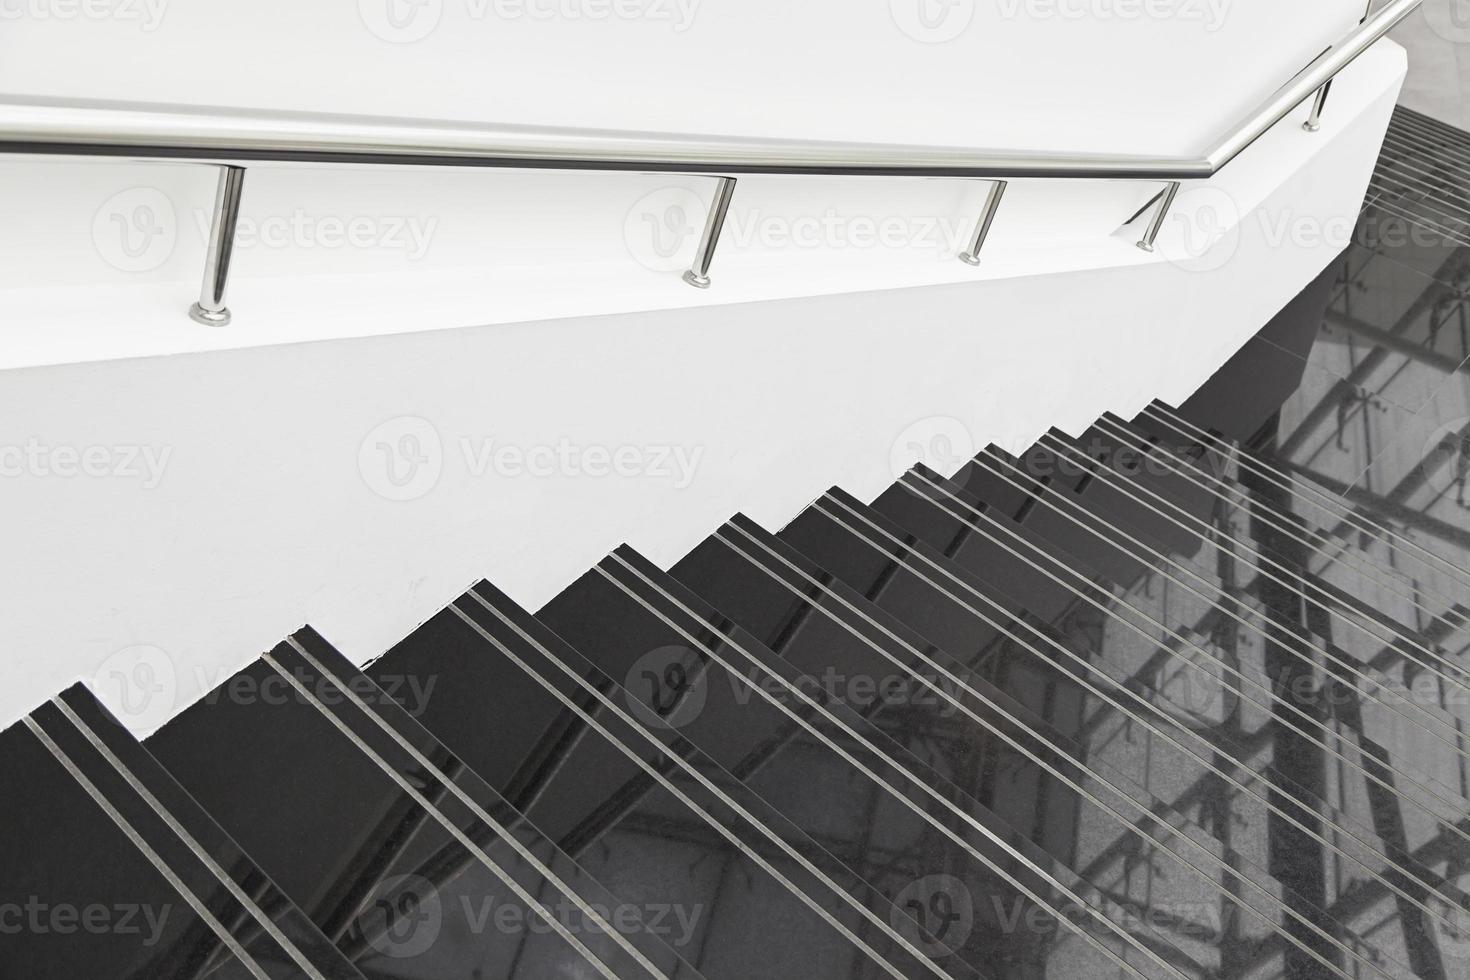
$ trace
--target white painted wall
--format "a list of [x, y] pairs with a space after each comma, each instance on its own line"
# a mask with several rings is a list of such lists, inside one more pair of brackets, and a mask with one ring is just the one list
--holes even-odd
[[[804, 0], [560, 0], [549, 20], [529, 16], [554, 0], [251, 0], [0, 0], [0, 92], [725, 133], [1171, 154], [1195, 153], [1357, 21], [1363, 0]], [[1018, 181], [1013, 185], [981, 271], [953, 259], [975, 220], [987, 187], [957, 180], [749, 179], [742, 181], [710, 293], [697, 293], [678, 280], [693, 252], [712, 182], [658, 176], [253, 166], [246, 181], [243, 236], [231, 285], [234, 328], [210, 332], [183, 316], [198, 291], [214, 172], [186, 164], [0, 159], [0, 318], [6, 326], [0, 368], [612, 313], [675, 309], [1135, 264], [1144, 258], [1111, 235], [1158, 187], [1138, 183]], [[660, 222], [674, 253], [657, 256], [650, 221]], [[648, 17], [595, 19], [596, 10], [646, 10]], [[388, 30], [387, 11], [402, 14], [405, 32]], [[659, 15], [690, 11], [687, 30]], [[815, 231], [809, 246], [781, 238]]]
[[[831, 483], [870, 497], [918, 455], [945, 472], [989, 440], [1018, 449], [1051, 424], [1076, 432], [1103, 410], [1131, 413], [1152, 397], [1181, 401], [1336, 254], [1359, 206], [1405, 68], [1401, 49], [1385, 45], [1342, 76], [1324, 132], [1310, 137], [1290, 120], [1209, 185], [1185, 193], [1154, 261], [1102, 227], [1090, 260], [1044, 275], [1016, 266], [975, 281], [947, 281], [933, 272], [864, 292], [832, 285], [807, 298], [760, 299], [768, 275], [794, 290], [805, 280], [760, 257], [733, 257], [719, 269], [729, 291], [718, 304], [601, 316], [576, 307], [588, 284], [567, 275], [560, 319], [218, 352], [41, 367], [0, 373], [0, 596], [0, 723], [83, 675], [141, 730], [158, 724], [291, 630], [309, 620], [359, 662], [373, 657], [482, 575], [533, 608], [623, 540], [662, 562], [672, 561], [737, 509], [775, 528]], [[515, 472], [513, 457], [477, 475], [471, 461], [488, 439], [521, 452], [575, 447], [573, 462], [604, 466], [602, 451], [635, 472], [590, 478], [558, 463], [544, 476]], [[445, 302], [431, 277], [395, 285], [414, 290], [393, 317]], [[663, 448], [698, 462], [686, 482], [660, 469]], [[1205, 252], [1187, 245], [1211, 221], [1230, 232]], [[272, 309], [269, 289], [240, 295], [254, 309]], [[869, 277], [881, 263], [856, 249], [851, 256]], [[533, 274], [488, 270], [490, 286]], [[128, 452], [163, 462], [156, 480]], [[250, 329], [269, 331], [276, 312], [256, 315]]]

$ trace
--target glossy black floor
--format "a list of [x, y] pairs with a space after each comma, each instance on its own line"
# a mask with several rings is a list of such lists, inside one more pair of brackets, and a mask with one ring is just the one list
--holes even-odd
[[1460, 175], [1470, 139], [1401, 112], [1358, 229], [1357, 242], [1188, 403], [1100, 421], [1080, 437], [1048, 432], [1020, 459], [989, 448], [948, 478], [919, 465], [872, 502], [833, 488], [775, 534], [738, 515], [668, 570], [622, 547], [533, 616], [483, 582], [361, 671], [305, 628], [139, 746], [78, 686], [1, 735], [0, 978], [907, 978], [1462, 978], [1470, 975], [1470, 486], [1470, 253], [1451, 218], [1470, 214]]

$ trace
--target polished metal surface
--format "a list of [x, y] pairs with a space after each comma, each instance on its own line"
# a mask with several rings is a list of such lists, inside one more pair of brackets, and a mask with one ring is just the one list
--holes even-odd
[[200, 299], [190, 307], [190, 316], [197, 322], [210, 326], [225, 326], [231, 322], [231, 314], [225, 303], [229, 271], [233, 254], [245, 172], [244, 168], [233, 166], [223, 166], [220, 171]]
[[1171, 182], [1162, 193], [1159, 198], [1159, 202], [1138, 245], [1141, 250], [1148, 252], [1153, 252], [1155, 248], [1155, 243], [1170, 210], [1180, 190], [1180, 184], [1176, 182]]
[[1317, 93], [1313, 103], [1309, 118], [1303, 125], [1303, 129], [1308, 132], [1318, 132], [1321, 128], [1321, 119], [1331, 88], [1332, 83], [1330, 79]]
[[824, 141], [757, 139], [718, 136], [419, 120], [381, 117], [28, 97], [0, 98], [0, 153], [184, 160], [223, 165], [202, 298], [189, 311], [195, 321], [215, 327], [231, 322], [224, 300], [245, 161], [264, 161], [658, 172], [717, 175], [720, 181], [693, 267], [683, 274], [684, 281], [701, 290], [710, 287], [709, 269], [735, 186], [734, 173], [988, 178], [996, 181], [970, 246], [959, 258], [974, 266], [1009, 180], [1026, 177], [1161, 180], [1171, 182], [1138, 247], [1151, 252], [1182, 180], [1209, 178], [1316, 92], [1317, 96], [1305, 128], [1316, 132], [1332, 79], [1411, 12], [1423, 0], [1394, 0], [1373, 14], [1229, 130], [1201, 157], [1165, 157]]
[[1232, 125], [1210, 150], [1197, 158], [1183, 158], [821, 141], [755, 139], [702, 135], [505, 125], [207, 107], [16, 97], [0, 100], [0, 152], [183, 159], [204, 162], [275, 161], [653, 171], [714, 174], [749, 173], [967, 177], [972, 178], [1058, 177], [1181, 180], [1208, 177], [1231, 160], [1352, 62], [1418, 6], [1422, 0], [1394, 0], [1355, 29], [1243, 119]]
[[985, 203], [982, 214], [967, 249], [960, 254], [959, 258], [968, 264], [976, 266], [980, 264], [980, 252], [988, 237], [996, 215], [1008, 186], [1008, 181], [1000, 180], [993, 183]]
[[737, 182], [735, 178], [723, 177], [718, 180], [705, 226], [697, 248], [692, 268], [684, 273], [683, 280], [696, 288], [707, 289], [711, 284], [709, 273], [713, 259], [735, 190]]

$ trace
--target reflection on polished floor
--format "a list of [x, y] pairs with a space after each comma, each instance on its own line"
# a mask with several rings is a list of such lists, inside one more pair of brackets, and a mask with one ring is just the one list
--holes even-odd
[[[1404, 110], [1398, 115], [1353, 246], [1184, 406], [1153, 405], [1132, 420], [1106, 416], [1079, 437], [1051, 431], [1019, 458], [990, 446], [949, 478], [918, 465], [872, 502], [832, 488], [775, 534], [738, 514], [668, 570], [623, 546], [533, 615], [483, 582], [361, 670], [305, 627], [140, 745], [79, 685], [0, 736], [0, 823], [22, 829], [0, 845], [0, 879], [24, 900], [0, 907], [31, 924], [0, 942], [0, 975], [30, 978], [546, 978], [987, 978], [991, 980], [1458, 980], [1470, 975], [1470, 335], [1467, 311], [1470, 138]], [[59, 930], [57, 912], [80, 908], [103, 926], [124, 913], [149, 929]]]

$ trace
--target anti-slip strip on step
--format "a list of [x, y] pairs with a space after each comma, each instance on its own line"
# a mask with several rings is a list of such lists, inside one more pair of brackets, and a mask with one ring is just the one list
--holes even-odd
[[1427, 126], [1410, 116], [1396, 113], [1387, 130], [1385, 142], [1389, 147], [1406, 146], [1416, 152], [1445, 162], [1445, 172], [1434, 175], [1453, 189], [1465, 189], [1470, 183], [1470, 166], [1465, 165], [1470, 159], [1470, 149], [1463, 143], [1463, 132], [1460, 140], [1446, 139], [1443, 132]]
[[1412, 124], [1394, 124], [1389, 129], [1374, 179], [1385, 183], [1392, 179], [1393, 171], [1385, 172], [1386, 166], [1408, 160], [1420, 162], [1434, 168], [1421, 171], [1426, 183], [1431, 183], [1448, 195], [1457, 196], [1464, 194], [1470, 185], [1470, 162], [1464, 149], [1445, 142], [1434, 135]]
[[[1237, 690], [1238, 696], [1260, 708], [1264, 717], [1278, 716], [1276, 721], [1322, 750], [1392, 795], [1410, 802], [1427, 817], [1437, 822], [1445, 833], [1462, 838], [1470, 845], [1470, 835], [1458, 824], [1467, 812], [1466, 802], [1456, 791], [1414, 781], [1414, 794], [1408, 795], [1395, 787], [1405, 778], [1402, 769], [1394, 773], [1380, 772], [1382, 760], [1365, 758], [1362, 763], [1334, 747], [1339, 740], [1335, 731], [1283, 697], [1278, 698], [1270, 686], [1255, 682], [1233, 668], [1221, 657], [1221, 665], [1227, 668], [1233, 680], [1253, 683], [1275, 704], [1263, 704], [1252, 694]], [[934, 478], [913, 475], [905, 478], [905, 487], [912, 492], [912, 497], [941, 508], [954, 519], [982, 534], [986, 533], [978, 524], [984, 522], [1001, 531], [1006, 530], [960, 497], [953, 489], [943, 487]], [[1294, 716], [1284, 719], [1275, 709], [1281, 707], [1291, 708]], [[1171, 638], [1181, 646], [1187, 641], [1175, 632]], [[1110, 610], [1098, 610], [1110, 614], [1126, 604], [1119, 602]], [[1213, 656], [1207, 648], [1197, 648], [1197, 653]], [[1199, 666], [1181, 657], [1180, 662], [1195, 667]], [[1313, 675], [1315, 671], [1309, 660], [1306, 665]], [[1161, 689], [1160, 696], [1167, 697], [1167, 691]], [[1169, 652], [1178, 659], [1177, 651]]]
[[[1345, 753], [1334, 746], [1343, 743], [1338, 732], [1309, 711], [1292, 703], [1266, 675], [1253, 676], [1187, 635], [1175, 630], [1168, 653], [1183, 670], [1202, 671], [1204, 683], [1218, 685], [1221, 681], [1208, 671], [1220, 671], [1235, 688], [1235, 696], [1251, 705], [1268, 717], [1284, 708], [1290, 714], [1279, 721], [1368, 780], [1393, 788], [1378, 774], [1376, 761], [1365, 768], [1350, 751]], [[907, 475], [900, 485], [914, 497], [941, 510], [948, 517], [972, 527], [971, 522], [987, 519], [975, 501], [966, 499], [963, 491], [934, 474], [919, 470]], [[1417, 773], [1406, 778], [1413, 787], [1413, 801], [1432, 819], [1451, 823], [1470, 809], [1460, 792]], [[1234, 616], [1240, 627], [1254, 632], [1263, 644], [1268, 639], [1265, 624], [1259, 626], [1216, 603], [1221, 616]], [[1315, 673], [1317, 666], [1310, 656], [1301, 656], [1302, 665]], [[1181, 590], [1201, 594], [1198, 587], [1182, 581], [1177, 583]], [[1223, 603], [1229, 601], [1218, 595], [1209, 598]], [[1458, 746], [1451, 740], [1448, 748], [1458, 752]], [[1405, 779], [1405, 770], [1400, 766], [1398, 776]], [[1086, 530], [1088, 525], [1078, 523], [1073, 526]]]
[[[782, 619], [795, 619], [794, 606], [831, 625], [815, 641], [827, 648], [833, 671], [819, 675], [847, 680], [833, 689], [838, 698], [850, 693], [876, 722], [885, 714], [917, 715], [920, 729], [910, 736], [919, 742], [942, 735], [922, 729], [927, 722], [951, 731], [958, 723], [969, 726], [967, 750], [988, 756], [1013, 755], [1015, 771], [1044, 773], [1065, 789], [1059, 796], [1041, 787], [1031, 789], [1049, 811], [1086, 807], [1093, 823], [1112, 824], [1145, 853], [1164, 840], [1161, 856], [1205, 886], [1205, 892], [1242, 916], [1240, 921], [1267, 925], [1268, 933], [1336, 972], [1330, 961], [1279, 924], [1284, 917], [1376, 974], [1373, 957], [1384, 957], [1377, 949], [1365, 956], [1355, 950], [1373, 948], [1339, 922], [1333, 927], [1353, 945], [1346, 945], [1291, 904], [1311, 909], [1237, 852], [1221, 856], [1207, 833], [1137, 786], [1118, 787], [1129, 781], [1101, 766], [1101, 771], [1064, 735], [872, 605], [747, 519], [738, 516], [673, 568], [670, 573], [759, 636], [784, 630]], [[866, 693], [883, 685], [856, 683], [862, 677], [902, 680], [889, 688], [896, 696], [870, 702]], [[1081, 876], [1103, 889], [1099, 875], [1113, 864], [1092, 862]], [[1075, 846], [1072, 834], [1056, 833], [1059, 849], [1070, 852]], [[1013, 788], [1015, 813], [1033, 805]], [[865, 647], [867, 658], [853, 651]]]
[[[1198, 440], [1185, 438], [1183, 431], [1164, 421], [1150, 418], [1152, 425], [1165, 429], [1173, 436], [1144, 434], [1136, 427], [1107, 416], [1107, 421], [1117, 427], [1140, 451], [1145, 444], [1158, 465], [1163, 466], [1207, 490], [1229, 508], [1246, 510], [1266, 527], [1309, 549], [1311, 561], [1320, 562], [1323, 570], [1333, 565], [1368, 579], [1404, 603], [1415, 607], [1431, 620], [1457, 608], [1458, 601], [1435, 588], [1429, 567], [1412, 556], [1404, 556], [1426, 572], [1412, 578], [1402, 569], [1389, 569], [1335, 530], [1308, 521], [1308, 515], [1287, 510], [1283, 501], [1272, 500], [1264, 491], [1273, 485], [1235, 458], [1239, 472], [1231, 478], [1222, 468], [1212, 471], [1168, 443], [1170, 438], [1198, 446]], [[1305, 506], [1320, 510], [1314, 505], [1303, 502]]]
[[1238, 467], [1260, 480], [1262, 484], [1283, 492], [1304, 513], [1328, 514], [1335, 527], [1323, 531], [1338, 540], [1348, 533], [1363, 535], [1391, 544], [1398, 554], [1433, 572], [1424, 577], [1443, 576], [1470, 591], [1470, 572], [1405, 536], [1388, 524], [1377, 521], [1346, 505], [1343, 500], [1313, 485], [1298, 475], [1282, 469], [1267, 459], [1245, 451], [1190, 422], [1162, 403], [1154, 403], [1143, 412], [1150, 421], [1170, 428], [1186, 437], [1231, 453]]
[[[1204, 445], [1201, 436], [1188, 434], [1182, 422], [1147, 412], [1132, 424], [1109, 414], [1102, 420], [1127, 436], [1135, 446], [1149, 445], [1151, 451], [1162, 454], [1186, 478], [1222, 499], [1248, 503], [1267, 525], [1310, 547], [1314, 559], [1330, 564], [1350, 565], [1362, 574], [1374, 577], [1384, 588], [1399, 594], [1404, 601], [1419, 606], [1429, 613], [1453, 605], [1452, 596], [1434, 591], [1432, 581], [1412, 586], [1405, 582], [1405, 570], [1387, 568], [1338, 530], [1339, 518], [1329, 518], [1332, 528], [1310, 518], [1313, 512], [1325, 515], [1335, 514], [1327, 504], [1311, 502], [1264, 472], [1240, 448], [1229, 454], [1213, 453], [1209, 466], [1180, 450]], [[1359, 539], [1366, 534], [1371, 540], [1382, 540], [1383, 528], [1357, 531]], [[1427, 572], [1430, 566], [1414, 555], [1404, 555], [1404, 559]], [[1290, 509], [1287, 504], [1298, 504], [1309, 512], [1305, 513]], [[1287, 495], [1282, 499], [1272, 499], [1278, 491]]]
[[[1269, 683], [1260, 683], [1236, 670], [1223, 658], [1217, 658], [1234, 683], [1257, 687], [1267, 700], [1263, 703], [1261, 694], [1237, 687], [1235, 692], [1241, 704], [1249, 703], [1259, 709], [1263, 718], [1271, 718], [1275, 712], [1276, 723], [1333, 757], [1340, 763], [1390, 794], [1409, 801], [1426, 817], [1434, 821], [1448, 834], [1461, 838], [1470, 846], [1470, 835], [1457, 823], [1468, 811], [1464, 800], [1456, 791], [1407, 778], [1401, 768], [1393, 773], [1383, 772], [1380, 759], [1366, 757], [1360, 762], [1332, 728], [1323, 724], [1307, 711], [1293, 705], [1284, 697], [1277, 697]], [[919, 476], [916, 483], [905, 483], [913, 498], [942, 509], [952, 518], [985, 533], [974, 522], [987, 519], [984, 514], [960, 499], [953, 490]], [[1164, 648], [1168, 654], [1186, 669], [1199, 669], [1199, 663], [1181, 655], [1180, 650]], [[1161, 699], [1168, 699], [1168, 688], [1136, 680], [1156, 692]], [[1407, 796], [1397, 785], [1406, 781], [1413, 784], [1413, 793]], [[1211, 658], [1217, 657], [1206, 647], [1198, 647], [1195, 652]], [[1181, 647], [1187, 641], [1176, 632], [1171, 638]], [[1292, 717], [1283, 717], [1276, 708], [1292, 709]], [[1207, 672], [1202, 679], [1203, 684], [1218, 683]]]
[[[559, 899], [572, 903], [580, 915], [580, 930], [543, 912], [540, 917], [562, 938], [575, 947], [601, 973], [604, 965], [617, 976], [675, 977], [692, 969], [674, 951], [656, 939], [647, 922], [621, 916], [611, 918], [612, 896], [561, 854], [501, 797], [470, 771], [428, 732], [404, 716], [402, 710], [313, 632], [287, 641], [294, 651], [368, 718], [420, 767], [419, 774], [429, 774], [445, 789], [436, 808], [444, 813], [459, 803], [495, 834], [494, 847], [533, 868], [542, 881], [560, 890]], [[544, 902], [544, 885], [535, 892], [536, 899]], [[530, 889], [517, 896], [528, 902]], [[278, 662], [276, 670], [286, 673]]]
[[[1209, 602], [1213, 619], [1232, 621], [1263, 638], [1269, 625], [1286, 633], [1288, 641], [1283, 647], [1310, 668], [1321, 666], [1333, 679], [1353, 687], [1361, 680], [1367, 683], [1370, 690], [1352, 695], [1389, 711], [1444, 743], [1446, 750], [1464, 755], [1455, 720], [1441, 711], [1438, 705], [1427, 706], [1378, 679], [1384, 673], [1370, 663], [1364, 664], [1310, 634], [1287, 614], [1270, 617], [1266, 611], [1254, 609], [1234, 595], [1226, 595], [1220, 582], [1185, 559], [1168, 557], [1142, 540], [1141, 535], [1130, 534], [1120, 521], [1098, 517], [1066, 492], [1037, 494], [1038, 503], [1065, 521], [1068, 533], [1059, 537], [1071, 546], [1079, 534], [1134, 558], [1185, 593]], [[972, 464], [999, 479], [1022, 480], [1025, 476], [1008, 470], [1010, 465], [983, 454]], [[1259, 682], [1251, 682], [1269, 702], [1278, 698], [1270, 688], [1261, 689]], [[1313, 729], [1323, 727], [1321, 720], [1293, 715]], [[1459, 788], [1448, 791], [1460, 798]], [[1259, 696], [1249, 699], [1262, 705]]]
[[[1346, 628], [1338, 637], [1339, 643], [1365, 644], [1375, 651], [1387, 645], [1403, 651], [1417, 669], [1426, 671], [1454, 689], [1470, 693], [1470, 679], [1461, 668], [1430, 648], [1416, 629], [1410, 629], [1357, 598], [1322, 581], [1305, 578], [1298, 564], [1278, 549], [1267, 546], [1259, 549], [1253, 541], [1232, 537], [1236, 557], [1250, 557], [1254, 571], [1284, 592], [1275, 608], [1285, 616], [1292, 615], [1280, 603], [1302, 603], [1309, 616], [1315, 611], [1326, 617], [1329, 627], [1333, 622]], [[1213, 527], [1163, 496], [1121, 476], [1113, 468], [1094, 466], [1092, 472], [1109, 486], [1132, 496], [1169, 524], [1194, 533], [1202, 548], [1220, 550]], [[1050, 446], [1082, 465], [1089, 461], [1085, 454], [1054, 436], [1046, 436]]]
[[[1470, 909], [1470, 899], [1442, 875], [1426, 867], [1404, 849], [1382, 842], [1319, 797], [1295, 784], [1275, 767], [1254, 758], [1266, 744], [1259, 740], [1282, 738], [1270, 725], [1249, 737], [1257, 743], [1254, 751], [1234, 755], [1211, 740], [1234, 741], [1216, 731], [1192, 728], [1046, 631], [1016, 619], [989, 598], [989, 588], [912, 538], [840, 491], [832, 491], [781, 532], [782, 537], [863, 592], [871, 584], [875, 562], [853, 568], [849, 540], [880, 556], [876, 564], [911, 575], [920, 594], [916, 606], [893, 605], [892, 612], [953, 650], [970, 648], [965, 634], [1008, 627], [1028, 630], [1050, 657], [1030, 665], [1039, 671], [1050, 671], [1053, 682], [1086, 691], [1133, 727], [1149, 732], [1162, 745], [1188, 759], [1183, 772], [1200, 772], [1241, 794], [1236, 802], [1258, 808], [1297, 831], [1305, 841], [1341, 856], [1344, 871], [1359, 878], [1358, 893], [1390, 894], [1449, 927], [1454, 919], [1438, 901]], [[963, 622], [942, 623], [934, 617], [950, 612]], [[1439, 892], [1437, 902], [1424, 901], [1425, 889]], [[949, 641], [931, 631], [938, 629], [954, 634]], [[1317, 826], [1329, 816], [1331, 832]]]
[[1462, 195], [1463, 175], [1446, 175], [1442, 169], [1444, 161], [1434, 158], [1425, 147], [1405, 138], [1390, 138], [1386, 144], [1384, 156], [1380, 158], [1375, 179], [1378, 189], [1392, 199], [1407, 203], [1406, 195], [1415, 191], [1423, 195], [1412, 200], [1413, 205], [1424, 207], [1437, 217], [1462, 227], [1470, 217], [1470, 199]]
[[1407, 555], [1470, 588], [1470, 572], [1400, 532], [1388, 523], [1376, 520], [1349, 506], [1340, 498], [1312, 484], [1304, 478], [1259, 455], [1237, 450], [1234, 444], [1189, 422], [1168, 406], [1155, 402], [1145, 409], [1145, 414], [1224, 452], [1236, 452], [1236, 460], [1241, 467], [1288, 494], [1303, 507], [1309, 507], [1334, 515], [1339, 522], [1338, 536], [1348, 531], [1370, 535], [1390, 541]]
[[[618, 756], [643, 781], [635, 798], [600, 818], [601, 829], [587, 836], [601, 850], [607, 835], [635, 821], [629, 814], [641, 805], [654, 813], [670, 811], [666, 802], [652, 807], [647, 798], [664, 794], [678, 803], [674, 809], [697, 818], [683, 823], [704, 829], [700, 836], [667, 817], [644, 833], [652, 864], [661, 846], [672, 860], [696, 844], [701, 848], [679, 859], [688, 867], [720, 867], [720, 874], [709, 881], [711, 913], [724, 915], [719, 932], [733, 942], [733, 949], [699, 958], [728, 964], [721, 974], [735, 977], [785, 968], [814, 977], [853, 975], [862, 961], [892, 976], [982, 976], [956, 954], [954, 937], [928, 932], [912, 908], [892, 905], [776, 812], [683, 738], [675, 721], [695, 719], [655, 700], [642, 702], [484, 582], [449, 608], [452, 614], [483, 640], [489, 654], [512, 663], [582, 725], [585, 735]], [[759, 931], [741, 927], [742, 918], [776, 915], [801, 931], [804, 938], [800, 951], [763, 943]], [[769, 883], [757, 891], [761, 909], [715, 902], [727, 879], [744, 882], [743, 893], [750, 893], [752, 880]], [[825, 963], [821, 951], [835, 945], [846, 950], [841, 960]], [[569, 762], [563, 771], [573, 779], [583, 771]]]
[[[1328, 617], [1381, 642], [1394, 642], [1418, 648], [1432, 662], [1437, 655], [1422, 644], [1407, 625], [1326, 583], [1309, 580], [1289, 554], [1268, 539], [1263, 545], [1237, 536], [1233, 539], [1238, 556], [1251, 560], [1252, 567], [1263, 577], [1320, 608]], [[1049, 448], [1078, 465], [1089, 466], [1093, 477], [1159, 519], [1161, 523], [1189, 536], [1201, 548], [1217, 548], [1214, 528], [1190, 509], [1106, 466], [1098, 466], [1079, 448], [1054, 433], [1042, 437]]]
[[[1433, 619], [1455, 604], [1450, 598], [1437, 595], [1431, 587], [1412, 588], [1399, 577], [1380, 567], [1346, 542], [1335, 548], [1330, 545], [1328, 535], [1303, 529], [1300, 518], [1284, 513], [1261, 495], [1241, 486], [1230, 484], [1191, 465], [1170, 450], [1127, 423], [1110, 415], [1103, 415], [1095, 430], [1118, 442], [1143, 465], [1149, 464], [1187, 481], [1235, 510], [1247, 502], [1250, 513], [1274, 535], [1279, 534], [1288, 542], [1287, 547], [1304, 546], [1311, 557], [1324, 559], [1368, 580], [1419, 612], [1414, 623], [1398, 622], [1411, 630], [1423, 619]], [[1300, 581], [1304, 575], [1268, 543], [1252, 539], [1243, 543], [1253, 553], [1264, 555], [1282, 564]], [[1131, 492], [1131, 496], [1164, 517], [1157, 505], [1145, 500], [1140, 492]], [[1061, 439], [1076, 455], [1082, 451], [1070, 440]], [[1371, 608], [1365, 598], [1360, 598], [1360, 608]]]
[[195, 977], [332, 980], [362, 980], [360, 975], [171, 779], [84, 688], [77, 684], [0, 736], [0, 767], [6, 770], [5, 826], [32, 829], [26, 836], [11, 836], [0, 858], [5, 895], [0, 904], [17, 903], [18, 923], [6, 911], [5, 973], [32, 978]]
[[1445, 223], [1416, 212], [1410, 202], [1394, 199], [1387, 195], [1381, 195], [1373, 199], [1372, 207], [1396, 218], [1407, 221], [1436, 235], [1444, 240], [1446, 244], [1461, 247], [1470, 247], [1470, 232], [1456, 223]]
[[1381, 156], [1371, 181], [1370, 192], [1376, 195], [1375, 204], [1396, 206], [1396, 214], [1421, 223], [1457, 243], [1465, 243], [1470, 222], [1470, 152], [1462, 132], [1408, 112], [1399, 107], [1390, 123]]
[[[628, 549], [621, 549], [595, 570], [606, 585], [589, 577], [539, 615], [561, 634], [597, 629], [597, 620], [577, 626], [577, 610], [597, 586], [607, 594], [622, 593], [643, 622], [662, 624], [665, 641], [684, 644], [721, 673], [716, 674], [752, 694], [746, 710], [776, 713], [800, 727], [818, 770], [831, 765], [848, 781], [876, 792], [893, 820], [905, 820], [906, 835], [923, 834], [932, 855], [928, 875], [955, 868], [952, 873], [982, 882], [993, 877], [1043, 909], [1060, 905], [1071, 913], [1061, 917], [1064, 930], [1087, 945], [1092, 960], [1145, 975], [1176, 976], [1192, 968], [1167, 939], [1146, 924], [1136, 931], [1114, 922], [1087, 885], [1030, 844], [996, 828], [991, 817], [974, 800], [955, 801], [952, 787], [936, 788], [932, 772], [849, 708], [805, 687], [800, 669], [778, 657]], [[574, 630], [554, 617], [567, 617]], [[848, 802], [838, 797], [823, 806]], [[611, 632], [622, 635], [620, 622]]]
[[1446, 142], [1463, 147], [1470, 151], [1470, 132], [1405, 105], [1397, 105], [1393, 113], [1394, 121], [1419, 126], [1438, 135]]
[[1387, 190], [1396, 186], [1406, 190], [1424, 190], [1427, 199], [1435, 201], [1443, 215], [1460, 220], [1470, 217], [1470, 197], [1465, 196], [1463, 190], [1464, 173], [1446, 174], [1445, 168], [1459, 168], [1459, 163], [1436, 153], [1434, 148], [1405, 133], [1397, 133], [1386, 141], [1384, 155], [1380, 157], [1376, 179], [1380, 188]]
[[349, 958], [369, 975], [451, 975], [480, 968], [506, 978], [536, 976], [562, 969], [586, 976], [672, 978], [697, 975], [632, 914], [609, 923], [610, 897], [403, 713], [401, 709], [311, 630], [303, 630], [195, 705], [150, 740], [150, 746], [196, 798], [209, 807]]

